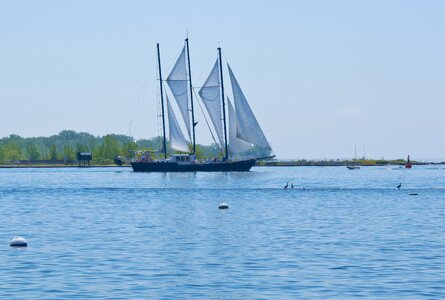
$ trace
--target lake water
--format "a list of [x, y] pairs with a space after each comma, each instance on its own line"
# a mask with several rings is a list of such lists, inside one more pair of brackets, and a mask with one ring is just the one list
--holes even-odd
[[[248, 173], [157, 174], [134, 173], [128, 168], [0, 169], [0, 299], [93, 299], [97, 298], [122, 299], [189, 299], [263, 299], [352, 298], [393, 299], [445, 298], [445, 166], [416, 166], [410, 170], [394, 167], [364, 167], [359, 170], [349, 170], [344, 167], [255, 167]], [[28, 239], [28, 248], [12, 249], [8, 243], [17, 234]], [[294, 183], [294, 190], [283, 190], [285, 182]], [[219, 210], [217, 205], [227, 201], [229, 210]], [[395, 189], [400, 182], [403, 188]]]

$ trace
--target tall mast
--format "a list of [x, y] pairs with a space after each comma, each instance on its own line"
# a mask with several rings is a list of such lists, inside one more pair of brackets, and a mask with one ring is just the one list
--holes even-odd
[[189, 82], [190, 98], [191, 104], [192, 122], [192, 126], [193, 146], [193, 153], [196, 153], [196, 144], [195, 131], [195, 127], [198, 123], [195, 123], [194, 114], [194, 105], [193, 96], [192, 77], [191, 72], [190, 55], [188, 37], [185, 39], [187, 51], [188, 70], [189, 76]]
[[225, 159], [227, 162], [228, 158], [228, 150], [227, 137], [226, 120], [225, 105], [224, 90], [223, 73], [222, 64], [221, 53], [221, 49], [222, 48], [218, 47], [218, 56], [220, 73], [221, 93], [222, 100], [223, 120], [224, 131], [225, 151]]
[[160, 89], [161, 99], [162, 116], [163, 134], [163, 144], [164, 154], [164, 158], [167, 159], [166, 137], [165, 120], [164, 107], [163, 88], [163, 84], [161, 68], [160, 51], [159, 43], [157, 43], [158, 66], [159, 74]]

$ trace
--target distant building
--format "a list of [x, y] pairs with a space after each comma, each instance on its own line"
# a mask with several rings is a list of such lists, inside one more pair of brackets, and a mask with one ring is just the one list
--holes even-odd
[[90, 152], [78, 152], [77, 155], [77, 159], [80, 167], [83, 161], [83, 166], [87, 166], [86, 165], [90, 166], [90, 162], [92, 159], [92, 153]]

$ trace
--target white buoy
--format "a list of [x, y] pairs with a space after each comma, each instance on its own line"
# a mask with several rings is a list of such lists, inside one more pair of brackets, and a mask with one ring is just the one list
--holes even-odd
[[27, 243], [26, 239], [20, 236], [16, 236], [11, 240], [10, 245], [12, 247], [27, 247]]
[[218, 208], [221, 209], [228, 209], [229, 207], [227, 203], [222, 203], [220, 204], [219, 204]]

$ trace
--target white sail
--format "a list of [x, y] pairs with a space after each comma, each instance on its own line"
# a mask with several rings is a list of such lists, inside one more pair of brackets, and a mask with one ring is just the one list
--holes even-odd
[[199, 94], [209, 114], [214, 128], [220, 144], [222, 147], [224, 144], [223, 128], [222, 119], [222, 114], [221, 101], [220, 90], [219, 65], [217, 60], [214, 66], [207, 79], [202, 87], [199, 92]]
[[237, 120], [235, 110], [232, 104], [228, 98], [227, 99], [228, 106], [229, 124], [229, 150], [231, 154], [231, 155], [235, 155], [236, 153], [240, 153], [252, 149], [252, 144], [249, 143], [237, 137]]
[[237, 137], [245, 141], [249, 142], [266, 150], [272, 151], [272, 150], [251, 109], [236, 79], [229, 65], [228, 66], [229, 72], [235, 104], [235, 108], [237, 121]]
[[189, 152], [189, 149], [188, 144], [180, 128], [177, 120], [170, 104], [168, 97], [166, 97], [167, 103], [168, 114], [169, 132], [169, 136], [170, 148], [171, 148], [178, 151], [185, 152]]
[[187, 86], [188, 84], [187, 79], [186, 60], [185, 45], [179, 57], [176, 62], [166, 81], [177, 103], [186, 126], [188, 133], [190, 139], [191, 139], [189, 111], [188, 106], [188, 91]]

